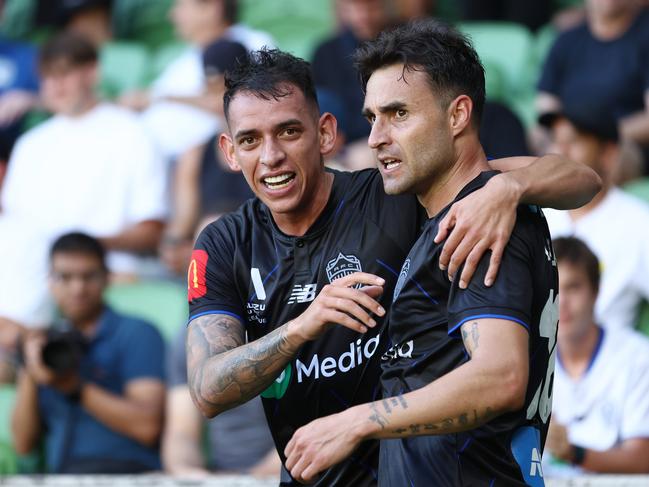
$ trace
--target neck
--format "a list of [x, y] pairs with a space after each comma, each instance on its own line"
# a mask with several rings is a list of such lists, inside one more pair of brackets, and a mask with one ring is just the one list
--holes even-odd
[[598, 39], [604, 41], [616, 39], [625, 33], [629, 28], [633, 22], [637, 14], [635, 9], [630, 8], [626, 10], [609, 16], [599, 15], [592, 12], [589, 13], [589, 24], [592, 34]]
[[324, 210], [328, 202], [332, 189], [334, 175], [323, 171], [316, 186], [308, 191], [314, 195], [304, 206], [295, 211], [288, 213], [272, 213], [273, 218], [278, 227], [287, 235], [300, 236], [304, 235]]
[[103, 306], [91, 314], [87, 316], [71, 321], [72, 325], [78, 330], [85, 336], [89, 338], [95, 335], [98, 325], [100, 319], [104, 309]]
[[429, 218], [440, 212], [446, 206], [451, 203], [464, 186], [476, 177], [483, 171], [490, 169], [487, 163], [487, 159], [481, 146], [477, 142], [470, 146], [468, 150], [460, 150], [456, 162], [438, 174], [433, 176], [433, 180], [423, 192], [416, 194], [421, 205], [425, 207]]
[[585, 373], [589, 365], [598, 342], [600, 334], [600, 329], [593, 323], [583, 335], [572, 336], [563, 339], [559, 338], [559, 345], [561, 361], [562, 365], [568, 374], [573, 378], [579, 378]]
[[82, 117], [96, 107], [99, 102], [94, 94], [90, 94], [88, 97], [83, 100], [76, 106], [73, 109], [66, 113], [63, 114], [66, 116], [72, 118]]
[[605, 183], [602, 189], [595, 196], [590, 202], [583, 206], [579, 208], [573, 210], [569, 210], [569, 214], [572, 220], [576, 221], [585, 216], [595, 209], [596, 207], [600, 205], [607, 195], [612, 185]]

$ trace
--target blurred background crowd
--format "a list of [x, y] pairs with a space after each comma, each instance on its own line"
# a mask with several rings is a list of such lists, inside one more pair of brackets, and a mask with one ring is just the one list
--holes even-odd
[[356, 47], [397, 23], [430, 15], [453, 23], [470, 36], [486, 70], [487, 99], [480, 136], [489, 158], [557, 152], [593, 168], [602, 178], [605, 188], [589, 205], [572, 212], [547, 211], [561, 274], [559, 348], [555, 387], [555, 418], [546, 450], [546, 471], [559, 475], [580, 472], [649, 472], [649, 344], [649, 213], [649, 2], [639, 0], [189, 0], [0, 0], [0, 395], [0, 473], [133, 473], [160, 470], [189, 476], [225, 471], [276, 476], [280, 467], [258, 400], [205, 422], [190, 401], [185, 367], [186, 275], [194, 237], [205, 224], [234, 209], [252, 195], [242, 175], [230, 172], [219, 154], [217, 134], [225, 128], [222, 104], [225, 71], [247, 52], [266, 46], [287, 50], [312, 62], [321, 110], [333, 113], [338, 119], [338, 144], [325, 163], [340, 170], [356, 170], [374, 165], [366, 140], [370, 127], [360, 114], [363, 97], [350, 57]]

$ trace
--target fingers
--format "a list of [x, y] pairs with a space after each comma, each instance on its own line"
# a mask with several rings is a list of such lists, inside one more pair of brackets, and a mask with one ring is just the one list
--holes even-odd
[[370, 286], [382, 286], [385, 284], [385, 280], [382, 278], [373, 274], [361, 272], [356, 272], [350, 275], [337, 279], [331, 283], [332, 286], [343, 287], [349, 287], [353, 286], [357, 284], [362, 284]]
[[[482, 241], [473, 247], [465, 261], [464, 267], [460, 278], [459, 287], [462, 289], [466, 289], [477, 268], [478, 265], [488, 248], [487, 244]], [[453, 258], [455, 258], [454, 254]]]
[[363, 322], [368, 324], [369, 315], [367, 311], [374, 313], [378, 316], [383, 316], [386, 310], [374, 299], [365, 292], [351, 288], [331, 288], [323, 299], [324, 305], [333, 309], [350, 313]]
[[439, 243], [448, 237], [449, 233], [454, 226], [456, 221], [455, 216], [454, 208], [452, 207], [447, 214], [441, 221], [438, 226], [438, 230], [437, 234], [434, 239], [434, 243]]
[[486, 286], [490, 286], [494, 283], [497, 276], [506, 244], [506, 242], [500, 242], [495, 244], [492, 248], [492, 252], [490, 260], [490, 264], [488, 270], [486, 274], [484, 283]]
[[378, 298], [382, 295], [383, 291], [383, 287], [379, 286], [365, 286], [359, 289], [359, 291], [360, 291], [373, 298], [373, 299], [377, 299]]
[[[460, 225], [456, 225], [446, 240], [439, 257], [439, 266], [441, 270], [446, 270], [449, 266], [452, 257], [455, 253], [459, 245], [464, 242], [466, 232], [466, 228]], [[451, 273], [449, 268], [449, 275], [454, 277], [455, 272]], [[457, 271], [457, 266], [454, 270]]]

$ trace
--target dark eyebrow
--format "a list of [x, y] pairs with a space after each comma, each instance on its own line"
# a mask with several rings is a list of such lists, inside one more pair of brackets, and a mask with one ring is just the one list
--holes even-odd
[[[394, 112], [398, 110], [405, 109], [406, 105], [404, 102], [396, 101], [390, 103], [386, 105], [380, 106], [378, 110], [380, 114], [381, 113]], [[369, 118], [370, 116], [375, 114], [368, 108], [363, 108], [362, 114], [365, 118]]]
[[[297, 126], [303, 127], [304, 125], [302, 121], [298, 119], [290, 119], [280, 123], [275, 126], [275, 131], [280, 131], [288, 127]], [[234, 137], [236, 141], [237, 140], [244, 137], [257, 135], [260, 132], [256, 129], [246, 129], [244, 130], [237, 131]]]

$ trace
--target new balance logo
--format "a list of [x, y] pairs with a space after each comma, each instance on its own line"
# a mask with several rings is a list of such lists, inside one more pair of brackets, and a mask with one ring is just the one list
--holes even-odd
[[310, 284], [302, 285], [296, 284], [298, 285], [294, 285], [291, 295], [288, 301], [288, 304], [303, 303], [309, 302], [314, 300], [316, 295], [317, 284]]
[[541, 462], [541, 458], [537, 449], [538, 448], [533, 448], [531, 457], [530, 476], [537, 476], [543, 477]]

